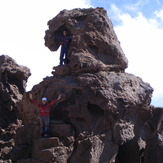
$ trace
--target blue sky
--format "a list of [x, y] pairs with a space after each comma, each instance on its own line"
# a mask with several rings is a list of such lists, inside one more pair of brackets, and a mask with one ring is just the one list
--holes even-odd
[[91, 4], [95, 6], [105, 6], [105, 9], [109, 9], [111, 4], [115, 4], [118, 8], [124, 11], [125, 11], [129, 12], [130, 10], [130, 14], [136, 15], [136, 12], [141, 12], [147, 17], [156, 10], [162, 5], [161, 1], [157, 0], [108, 0], [110, 1], [104, 0], [91, 0]]
[[[163, 8], [163, 2], [162, 2], [159, 0], [108, 0], [110, 1], [104, 0], [91, 0], [91, 3], [92, 5], [97, 7], [100, 6], [104, 7], [108, 12], [108, 14], [111, 8], [111, 5], [116, 5], [117, 8], [123, 12], [127, 13], [134, 17], [135, 16], [137, 16], [140, 11], [146, 18], [150, 18], [155, 17], [155, 12]], [[115, 24], [118, 23], [117, 21]], [[112, 20], [113, 22], [115, 21], [113, 20]]]
[[28, 67], [31, 69], [32, 75], [28, 80], [27, 86], [27, 90], [31, 90], [32, 86], [41, 82], [44, 77], [51, 76], [52, 67], [57, 66], [59, 62], [59, 51], [55, 52], [52, 52], [44, 46], [44, 40], [45, 30], [48, 30], [47, 22], [58, 14], [63, 9], [83, 8], [94, 7], [102, 7], [106, 9], [109, 17], [113, 23], [114, 29], [121, 44], [121, 46], [129, 62], [129, 66], [126, 70], [126, 72], [130, 73], [142, 78], [144, 82], [149, 83], [154, 89], [152, 100], [152, 104], [155, 106], [163, 106], [163, 79], [162, 74], [163, 66], [162, 62], [163, 48], [162, 44], [163, 40], [163, 2], [160, 0], [58, 0], [60, 1], [48, 0], [0, 0], [0, 21], [1, 25], [0, 32], [0, 55], [5, 54], [10, 56], [15, 59], [17, 63]]

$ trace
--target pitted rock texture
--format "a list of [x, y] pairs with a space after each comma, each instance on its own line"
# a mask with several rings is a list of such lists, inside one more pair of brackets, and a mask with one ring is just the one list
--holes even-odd
[[57, 16], [48, 22], [49, 28], [46, 32], [45, 39], [45, 44], [50, 50], [55, 51], [59, 49], [60, 43], [59, 39], [53, 39], [53, 37], [49, 37], [52, 35], [61, 36], [64, 29], [69, 33], [68, 34], [74, 36], [71, 42], [68, 56], [70, 61], [68, 65], [68, 68], [64, 67], [67, 71], [63, 70], [62, 72], [56, 70], [56, 73], [69, 73], [90, 72], [94, 71], [96, 72], [102, 70], [109, 70], [124, 71], [125, 68], [127, 68], [128, 62], [120, 46], [120, 44], [115, 33], [111, 22], [107, 15], [107, 12], [102, 8], [91, 8], [89, 9], [84, 9], [64, 10], [60, 12]]
[[9, 153], [11, 150], [13, 146], [14, 142], [13, 143], [13, 138], [16, 132], [16, 129], [20, 126], [21, 122], [19, 121], [19, 117], [16, 104], [21, 100], [25, 91], [27, 80], [30, 75], [30, 71], [27, 67], [18, 65], [12, 58], [6, 55], [1, 55], [0, 58], [0, 158], [5, 160], [9, 158]]
[[[69, 34], [74, 35], [69, 50], [69, 56], [70, 62], [66, 65], [56, 67], [53, 76], [44, 78], [42, 82], [34, 86], [30, 92], [35, 100], [40, 101], [42, 97], [47, 97], [49, 101], [57, 98], [59, 94], [62, 96], [59, 102], [51, 108], [50, 138], [40, 138], [40, 126], [38, 116], [38, 109], [35, 105], [31, 103], [27, 92], [17, 106], [19, 114], [24, 124], [18, 129], [14, 139], [15, 145], [10, 155], [13, 162], [24, 163], [24, 162], [31, 163], [45, 162], [52, 163], [107, 163], [154, 163], [153, 158], [159, 162], [162, 151], [162, 108], [155, 108], [150, 105], [153, 90], [151, 86], [140, 78], [128, 73], [124, 71], [127, 66], [127, 60], [124, 55], [110, 21], [105, 10], [101, 8], [92, 9], [85, 9], [63, 10], [54, 18], [48, 22], [49, 28], [46, 32], [45, 39], [45, 44], [50, 50], [54, 51], [59, 48], [59, 40], [49, 37], [54, 34], [59, 35], [63, 30], [67, 30]], [[155, 150], [158, 146], [157, 154], [151, 155], [151, 159], [149, 160], [150, 151]], [[158, 143], [153, 148], [153, 142]]]
[[[133, 157], [137, 155], [139, 160], [139, 148], [138, 143], [141, 136], [135, 128], [139, 114], [143, 114], [143, 110], [147, 114], [146, 119], [142, 119], [139, 128], [142, 127], [151, 116], [151, 110], [148, 111], [148, 106], [150, 105], [150, 101], [153, 89], [151, 88], [149, 84], [145, 83], [139, 78], [133, 75], [125, 73], [110, 72], [102, 71], [104, 72], [90, 73], [83, 73], [77, 76], [72, 75], [66, 76], [55, 75], [54, 77], [46, 78], [39, 84], [33, 87], [32, 94], [37, 101], [40, 101], [41, 97], [45, 96], [50, 100], [57, 98], [58, 94], [62, 94], [62, 99], [51, 110], [51, 120], [54, 121], [51, 125], [51, 137], [58, 137], [64, 148], [69, 148], [70, 150], [61, 162], [76, 162], [77, 159], [79, 163], [88, 162], [118, 162], [118, 158], [115, 157], [119, 155], [119, 160], [124, 160], [120, 157], [122, 147], [130, 142], [137, 145], [136, 147], [136, 155], [133, 149], [132, 153]], [[22, 115], [25, 126], [23, 131], [18, 134], [28, 135], [28, 142], [21, 142], [19, 135], [16, 141], [17, 146], [23, 151], [24, 144], [30, 148], [34, 149], [35, 140], [39, 138], [39, 124], [37, 118], [39, 109], [29, 102], [28, 96], [25, 95], [19, 106], [19, 111]], [[36, 158], [39, 160], [45, 160], [42, 157], [43, 153]], [[55, 124], [56, 120], [63, 123]], [[61, 148], [57, 145], [52, 148]], [[56, 159], [54, 155], [51, 158]], [[30, 129], [32, 125], [34, 129]], [[19, 151], [15, 151], [16, 155]], [[29, 157], [31, 154], [29, 151]], [[45, 149], [41, 151], [44, 152]], [[127, 149], [129, 149], [130, 145]]]

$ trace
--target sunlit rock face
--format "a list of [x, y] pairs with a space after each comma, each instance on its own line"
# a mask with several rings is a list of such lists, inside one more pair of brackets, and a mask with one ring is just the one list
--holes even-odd
[[[38, 108], [29, 101], [28, 93], [24, 94], [23, 98], [17, 106], [20, 117], [22, 118], [23, 124], [17, 131], [15, 138], [15, 147], [12, 151], [11, 155], [11, 159], [20, 163], [28, 162], [29, 163], [35, 162], [66, 163], [122, 163], [139, 163], [145, 161], [149, 163], [148, 157], [151, 146], [150, 139], [161, 141], [160, 137], [162, 130], [162, 113], [161, 108], [156, 109], [150, 105], [153, 90], [149, 84], [142, 81], [142, 79], [131, 74], [125, 73], [127, 66], [127, 60], [121, 48], [111, 22], [108, 17], [106, 12], [103, 8], [89, 9], [83, 9], [63, 10], [55, 17], [48, 22], [49, 29], [45, 32], [45, 45], [52, 51], [57, 51], [60, 45], [60, 38], [64, 29], [73, 37], [68, 52], [69, 63], [65, 65], [54, 67], [53, 76], [44, 78], [43, 81], [33, 87], [31, 91], [33, 98], [40, 102], [42, 97], [46, 97], [50, 101], [57, 98], [59, 94], [62, 96], [59, 102], [51, 108], [50, 138], [40, 138], [38, 114]], [[160, 149], [158, 156], [158, 161], [162, 151]]]

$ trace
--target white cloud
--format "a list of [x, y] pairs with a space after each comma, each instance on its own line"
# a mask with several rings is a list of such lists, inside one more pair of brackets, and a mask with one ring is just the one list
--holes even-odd
[[162, 107], [163, 105], [163, 99], [162, 101], [163, 97], [163, 93], [157, 96], [154, 96], [152, 100], [152, 105], [154, 105], [156, 107]]
[[47, 22], [58, 14], [61, 10], [65, 9], [82, 8], [90, 7], [89, 6], [90, 1], [86, 0], [61, 0], [57, 1], [51, 0], [18, 0], [10, 1], [12, 0], [0, 0], [0, 21], [1, 25], [0, 36], [0, 55], [4, 54], [8, 55], [17, 61], [17, 63], [28, 67], [31, 69], [32, 75], [29, 79], [27, 84], [28, 84], [27, 90], [31, 90], [32, 86], [40, 82], [43, 78], [47, 76], [51, 76], [52, 67], [58, 65], [59, 61], [59, 51], [55, 52], [51, 52], [48, 48], [44, 46], [44, 38], [45, 32], [48, 28], [47, 26]]
[[161, 19], [163, 22], [163, 10], [158, 10], [160, 11], [155, 11], [155, 13], [156, 17]]
[[125, 7], [127, 10], [132, 11], [136, 11], [142, 7], [147, 1], [148, 3], [148, 0], [139, 0], [135, 3], [132, 3], [132, 6], [130, 2], [130, 4], [126, 4]]
[[[129, 66], [127, 70], [126, 71], [140, 77], [146, 82], [150, 83], [150, 85], [154, 88], [154, 92], [153, 96], [155, 97], [160, 95], [163, 91], [163, 84], [162, 72], [163, 68], [162, 59], [163, 45], [162, 47], [163, 37], [163, 29], [159, 28], [159, 24], [158, 20], [154, 18], [150, 18], [148, 19], [144, 17], [142, 13], [138, 13], [138, 16], [134, 17], [131, 16], [127, 13], [123, 13], [122, 11], [118, 11], [117, 14], [118, 17], [117, 20], [121, 20], [121, 24], [117, 26], [114, 27], [115, 30], [124, 52], [129, 61]], [[115, 8], [117, 6], [114, 6], [113, 11], [116, 11]]]

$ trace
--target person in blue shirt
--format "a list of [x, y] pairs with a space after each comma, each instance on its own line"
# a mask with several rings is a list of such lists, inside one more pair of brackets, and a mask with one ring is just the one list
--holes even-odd
[[63, 63], [66, 64], [68, 64], [68, 51], [70, 44], [70, 43], [72, 39], [72, 37], [67, 35], [67, 33], [64, 29], [63, 34], [63, 36], [61, 38], [61, 43], [60, 41], [61, 46], [60, 57], [60, 65], [63, 65]]

